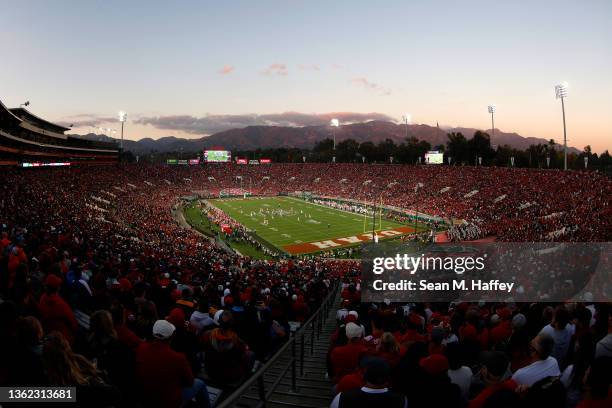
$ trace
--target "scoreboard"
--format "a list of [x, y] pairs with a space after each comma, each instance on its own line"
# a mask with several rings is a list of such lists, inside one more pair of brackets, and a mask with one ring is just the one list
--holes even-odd
[[231, 152], [223, 150], [204, 150], [204, 162], [211, 163], [218, 163], [231, 162]]

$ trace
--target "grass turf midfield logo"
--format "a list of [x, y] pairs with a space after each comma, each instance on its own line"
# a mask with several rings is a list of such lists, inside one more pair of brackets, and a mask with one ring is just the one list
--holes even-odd
[[[287, 245], [283, 246], [283, 250], [292, 254], [300, 254], [309, 253], [344, 247], [369, 242], [372, 240], [372, 232], [343, 237], [327, 239], [327, 240], [316, 241]], [[380, 240], [394, 238], [415, 232], [415, 227], [405, 226], [395, 228], [382, 230], [376, 232]]]

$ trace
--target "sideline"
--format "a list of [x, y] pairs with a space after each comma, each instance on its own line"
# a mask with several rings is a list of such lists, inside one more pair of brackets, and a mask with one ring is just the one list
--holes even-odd
[[199, 235], [209, 242], [217, 245], [226, 250], [226, 252], [236, 254], [242, 257], [243, 255], [237, 250], [231, 247], [221, 240], [203, 233], [197, 229], [187, 222], [184, 214], [185, 206], [181, 204], [171, 210], [171, 213], [174, 219], [181, 227], [192, 231]]

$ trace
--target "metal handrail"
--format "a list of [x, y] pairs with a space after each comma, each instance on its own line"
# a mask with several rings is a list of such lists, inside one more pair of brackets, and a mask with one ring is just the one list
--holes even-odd
[[[304, 359], [305, 335], [309, 328], [311, 337], [310, 354], [312, 355], [314, 351], [314, 344], [315, 332], [318, 339], [322, 331], [323, 325], [323, 320], [327, 318], [331, 307], [335, 300], [339, 286], [337, 281], [330, 286], [330, 291], [320, 307], [290, 338], [276, 353], [271, 359], [267, 361], [264, 365], [229, 396], [216, 406], [216, 408], [228, 408], [232, 406], [241, 398], [250, 391], [251, 387], [257, 382], [259, 401], [256, 407], [265, 407], [266, 402], [284, 377], [285, 373], [291, 368], [291, 378], [292, 390], [296, 392], [297, 372], [297, 358], [296, 353], [298, 336], [300, 339], [300, 372], [303, 376], [304, 368]], [[278, 374], [274, 382], [266, 392], [265, 388], [264, 376], [269, 369], [274, 365], [289, 347], [291, 347], [291, 359]]]

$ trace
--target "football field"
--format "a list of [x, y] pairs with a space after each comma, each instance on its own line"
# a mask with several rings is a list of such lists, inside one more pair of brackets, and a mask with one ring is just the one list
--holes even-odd
[[[287, 197], [265, 197], [267, 198], [225, 199], [214, 199], [209, 202], [255, 233], [270, 244], [286, 252], [293, 254], [303, 254], [344, 247], [358, 245], [372, 239], [372, 217], [340, 210], [307, 202], [303, 200]], [[414, 232], [414, 224], [404, 225], [394, 221], [382, 218], [376, 215], [376, 229], [379, 239], [395, 238]], [[419, 230], [424, 230], [423, 226], [419, 225]]]

